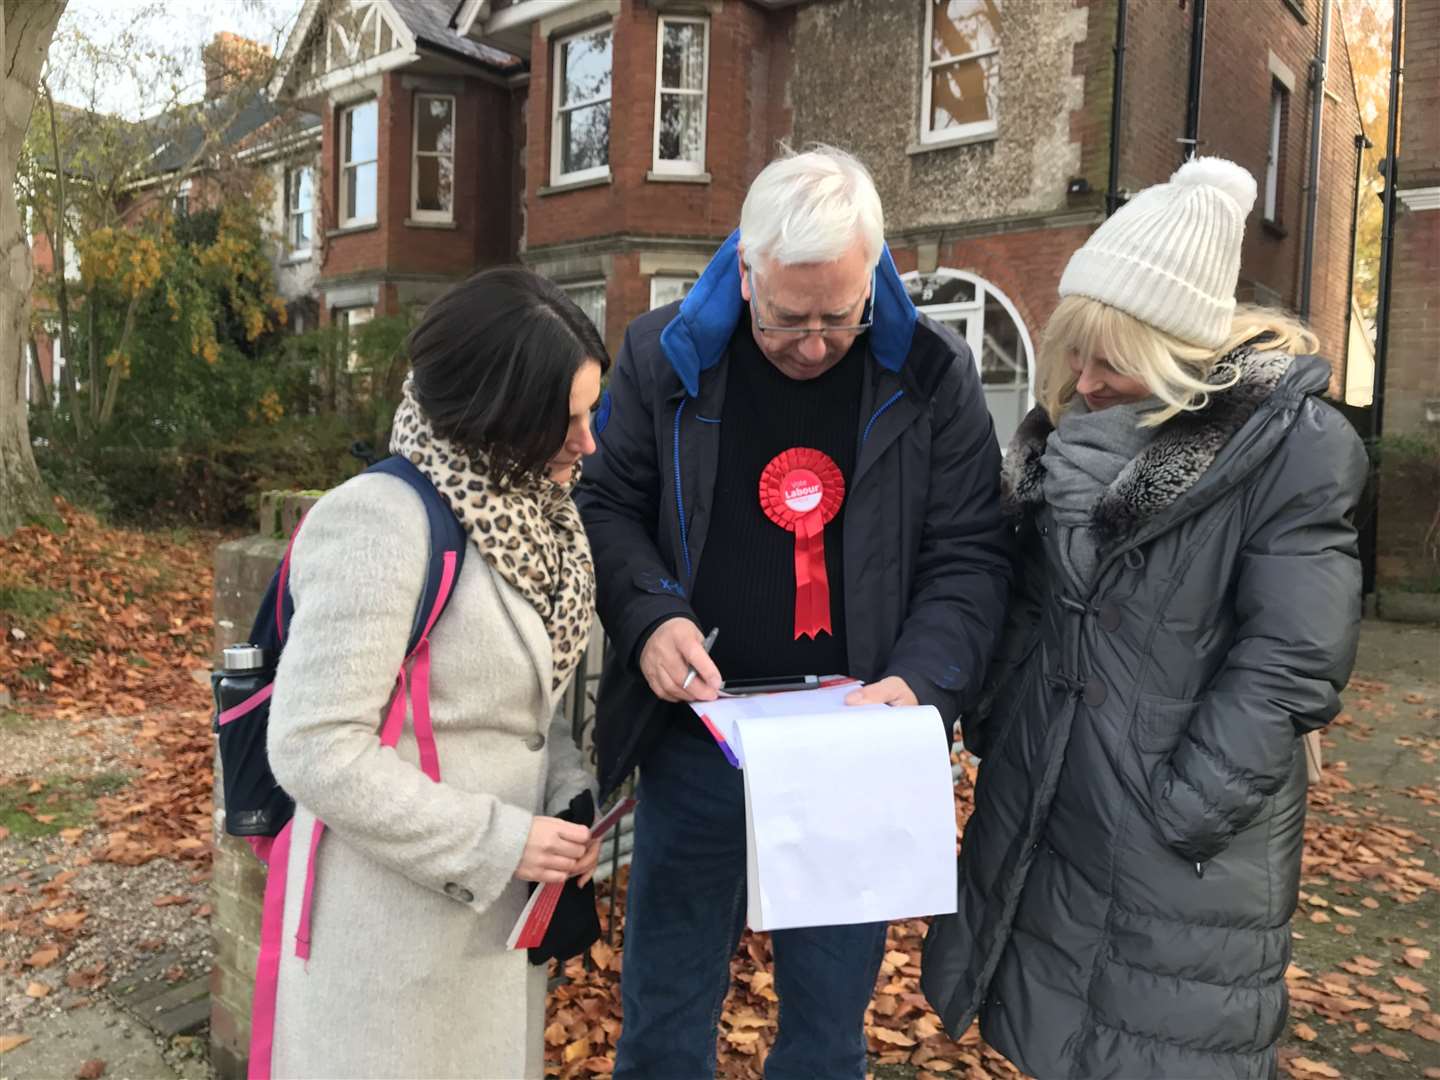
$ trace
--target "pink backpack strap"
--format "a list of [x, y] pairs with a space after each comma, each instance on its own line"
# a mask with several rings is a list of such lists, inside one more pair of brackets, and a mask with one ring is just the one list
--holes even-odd
[[[415, 649], [402, 665], [396, 679], [396, 685], [381, 733], [381, 745], [393, 747], [397, 745], [404, 724], [407, 698], [413, 706], [414, 725], [422, 771], [434, 782], [440, 782], [440, 771], [430, 712], [429, 694], [430, 652], [428, 636], [453, 586], [456, 570], [456, 554], [447, 551], [437, 600], [427, 618], [422, 636]], [[308, 959], [310, 953], [311, 925], [318, 849], [325, 826], [317, 817], [313, 826], [308, 847], [305, 879], [294, 951], [299, 958]], [[407, 666], [411, 674], [407, 681]]]
[[248, 1066], [248, 1080], [270, 1080], [271, 1076], [279, 966], [282, 947], [285, 892], [293, 822], [293, 818], [275, 838], [269, 853], [269, 865], [263, 904], [260, 942], [252, 1009], [252, 1027]]
[[317, 817], [313, 823], [307, 855], [306, 870], [299, 921], [297, 928], [295, 951], [298, 957], [308, 960], [310, 951], [310, 929], [316, 870], [316, 856], [320, 840], [326, 825]]
[[276, 591], [275, 620], [278, 640], [283, 642], [286, 630], [284, 615], [284, 602], [288, 588], [288, 581], [294, 546], [304, 519], [303, 513], [291, 535], [279, 571], [279, 579]]
[[247, 715], [272, 696], [275, 684], [271, 682], [239, 704], [220, 713], [217, 721], [219, 726], [224, 726]]
[[[262, 929], [252, 1013], [252, 1028], [248, 1080], [271, 1080], [271, 1070], [287, 876], [292, 837], [293, 819], [277, 837], [269, 853], [269, 866], [262, 916]], [[380, 737], [382, 746], [396, 747], [404, 725], [407, 700], [413, 705], [414, 724], [422, 771], [435, 783], [441, 779], [431, 717], [429, 693], [430, 665], [429, 635], [454, 585], [457, 567], [457, 553], [446, 551], [440, 589], [417, 646], [401, 666]], [[318, 848], [326, 826], [317, 817], [313, 824], [306, 852], [306, 870], [295, 942], [295, 955], [307, 961], [310, 954], [311, 926]]]

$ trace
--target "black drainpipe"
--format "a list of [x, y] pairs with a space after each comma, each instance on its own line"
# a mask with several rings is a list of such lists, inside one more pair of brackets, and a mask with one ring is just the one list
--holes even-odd
[[[1349, 378], [1348, 363], [1348, 349], [1352, 322], [1356, 243], [1357, 237], [1360, 183], [1362, 172], [1364, 151], [1372, 146], [1363, 131], [1354, 136], [1356, 159], [1352, 192], [1352, 208], [1349, 235], [1349, 245], [1347, 287], [1345, 306], [1343, 355], [1347, 358], [1346, 369], [1346, 384]], [[1345, 398], [1345, 386], [1341, 386], [1341, 399]]]
[[1118, 0], [1116, 35], [1114, 50], [1112, 100], [1110, 123], [1109, 169], [1105, 208], [1107, 218], [1124, 204], [1119, 189], [1120, 145], [1126, 31], [1128, 0]]
[[1402, 64], [1401, 46], [1402, 40], [1403, 0], [1393, 0], [1392, 52], [1387, 123], [1387, 150], [1381, 247], [1381, 262], [1377, 309], [1377, 330], [1372, 435], [1378, 439], [1382, 436], [1385, 390], [1385, 377], [1389, 338], [1391, 275], [1393, 267], [1393, 230], [1398, 172], [1397, 126], [1400, 107]]
[[1198, 129], [1200, 112], [1204, 55], [1206, 0], [1194, 0], [1194, 9], [1192, 17], [1185, 127], [1185, 135], [1179, 140], [1183, 145], [1182, 164], [1197, 155], [1198, 149]]
[[1306, 219], [1299, 301], [1299, 314], [1302, 320], [1309, 322], [1312, 308], [1311, 298], [1320, 176], [1325, 87], [1327, 79], [1332, 0], [1322, 0], [1320, 38], [1310, 74], [1312, 89], [1310, 155], [1306, 201]]

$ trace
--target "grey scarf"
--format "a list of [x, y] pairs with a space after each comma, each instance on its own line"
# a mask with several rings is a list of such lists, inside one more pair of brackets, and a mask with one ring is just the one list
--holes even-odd
[[1081, 397], [1075, 396], [1047, 441], [1042, 463], [1044, 470], [1043, 493], [1057, 527], [1060, 553], [1073, 588], [1087, 593], [1098, 564], [1097, 540], [1091, 527], [1096, 503], [1123, 470], [1149, 443], [1158, 429], [1138, 426], [1140, 418], [1162, 404], [1155, 398], [1091, 412]]

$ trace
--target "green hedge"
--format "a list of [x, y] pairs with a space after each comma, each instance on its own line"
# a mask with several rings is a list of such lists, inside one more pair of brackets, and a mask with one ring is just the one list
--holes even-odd
[[281, 422], [256, 428], [230, 439], [197, 449], [101, 448], [86, 456], [40, 453], [42, 468], [55, 491], [120, 523], [254, 528], [259, 494], [268, 490], [324, 490], [356, 474], [364, 465], [349, 452], [358, 435], [336, 417], [323, 417]]

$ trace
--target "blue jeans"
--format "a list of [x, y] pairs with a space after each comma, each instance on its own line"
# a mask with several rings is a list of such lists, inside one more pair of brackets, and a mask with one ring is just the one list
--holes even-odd
[[[623, 1028], [617, 1051], [614, 1080], [708, 1080], [715, 1076], [717, 1024], [730, 983], [730, 963], [746, 921], [746, 855], [743, 777], [712, 743], [681, 732], [668, 732], [642, 765], [635, 843], [628, 890], [622, 980]], [[780, 1000], [778, 1036], [764, 1067], [767, 1080], [862, 1080], [868, 1067], [863, 1022], [884, 952], [886, 923], [784, 930], [772, 933], [776, 990]]]

